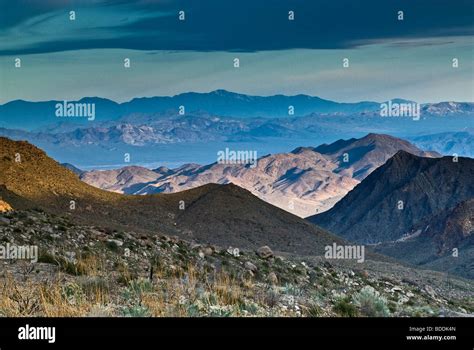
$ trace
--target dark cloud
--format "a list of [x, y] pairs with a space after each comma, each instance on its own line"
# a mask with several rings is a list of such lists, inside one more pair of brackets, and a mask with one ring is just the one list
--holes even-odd
[[[391, 39], [403, 39], [474, 35], [474, 2], [470, 0], [412, 0], [408, 1], [394, 0], [285, 0], [166, 0], [146, 1], [80, 1], [75, 3], [79, 11], [83, 8], [94, 9], [104, 20], [93, 24], [87, 30], [88, 38], [70, 36], [65, 40], [45, 33], [35, 41], [7, 47], [0, 44], [0, 54], [23, 54], [95, 48], [117, 48], [147, 50], [245, 51], [278, 50], [296, 48], [329, 49], [352, 47], [366, 43]], [[29, 18], [62, 9], [70, 11], [72, 2], [59, 0], [42, 2], [21, 0], [16, 2], [1, 0], [0, 31], [15, 29], [14, 33], [22, 30], [22, 23]], [[122, 14], [133, 19], [121, 25], [114, 23], [107, 27], [107, 14], [120, 7], [128, 12]], [[112, 36], [103, 37], [93, 32], [106, 28], [113, 32]], [[186, 11], [186, 22], [178, 21], [177, 14], [180, 9]], [[405, 20], [401, 22], [397, 20], [397, 10], [404, 10]], [[288, 21], [288, 10], [295, 10], [295, 21]], [[142, 16], [147, 12], [157, 15]], [[51, 25], [51, 31], [59, 30]]]

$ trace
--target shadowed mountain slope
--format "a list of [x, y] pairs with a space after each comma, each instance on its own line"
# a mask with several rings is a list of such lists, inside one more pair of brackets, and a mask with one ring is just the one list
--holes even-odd
[[442, 210], [452, 208], [462, 201], [474, 198], [474, 160], [469, 158], [459, 158], [457, 162], [453, 162], [453, 157], [433, 158], [421, 158], [404, 151], [399, 152], [371, 174], [350, 192], [329, 211], [308, 219], [350, 240], [362, 243], [376, 243], [397, 240], [405, 234], [415, 225], [426, 217], [431, 216]]

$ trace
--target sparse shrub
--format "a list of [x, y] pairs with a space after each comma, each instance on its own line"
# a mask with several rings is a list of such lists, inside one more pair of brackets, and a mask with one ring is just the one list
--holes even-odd
[[353, 296], [353, 300], [355, 304], [359, 307], [362, 314], [369, 317], [386, 317], [390, 315], [390, 312], [387, 305], [387, 300], [380, 295], [373, 287], [369, 286], [365, 286], [362, 290]]
[[338, 315], [345, 317], [354, 317], [358, 316], [358, 311], [355, 305], [351, 303], [350, 298], [348, 297], [342, 297], [344, 298], [339, 298], [335, 303], [333, 309]]
[[143, 293], [151, 292], [153, 291], [153, 287], [152, 283], [148, 280], [144, 279], [138, 279], [136, 280], [131, 280], [128, 285], [127, 291], [130, 296], [141, 297]]
[[306, 310], [305, 315], [309, 317], [317, 317], [321, 316], [322, 312], [322, 310], [320, 306], [317, 303], [313, 302], [312, 302], [307, 306]]
[[88, 276], [84, 276], [79, 278], [77, 282], [86, 296], [90, 299], [95, 296], [100, 295], [107, 295], [110, 291], [110, 285], [108, 281], [101, 277], [97, 276], [90, 277]]
[[148, 317], [152, 316], [148, 308], [144, 306], [140, 305], [133, 305], [131, 306], [122, 308], [122, 312], [123, 316], [128, 317]]
[[74, 283], [68, 283], [62, 287], [62, 295], [69, 303], [73, 305], [77, 304], [81, 302], [84, 296], [84, 294], [81, 287], [78, 285]]
[[279, 292], [272, 288], [268, 290], [264, 297], [264, 303], [270, 307], [272, 308], [278, 305], [279, 300], [280, 302], [280, 297]]
[[417, 317], [422, 317], [433, 316], [435, 315], [435, 311], [429, 306], [423, 306], [419, 307], [416, 307], [412, 308], [412, 316]]
[[255, 303], [251, 302], [244, 302], [244, 301], [239, 304], [239, 309], [240, 313], [247, 313], [251, 315], [256, 315], [258, 312], [258, 307]]
[[391, 300], [388, 304], [388, 308], [391, 314], [396, 313], [397, 309], [397, 303], [392, 301]]
[[59, 262], [57, 258], [53, 255], [47, 252], [42, 252], [38, 258], [38, 262], [43, 263], [51, 264], [55, 265], [59, 265]]
[[107, 241], [106, 245], [108, 249], [109, 249], [114, 252], [117, 252], [119, 249], [119, 247], [116, 242], [112, 241]]
[[296, 286], [293, 284], [286, 283], [283, 289], [283, 293], [288, 295], [297, 296], [301, 296], [304, 294], [302, 289], [297, 286]]

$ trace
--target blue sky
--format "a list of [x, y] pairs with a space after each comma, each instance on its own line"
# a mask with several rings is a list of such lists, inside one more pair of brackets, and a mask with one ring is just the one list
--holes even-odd
[[[124, 101], [139, 96], [170, 95], [188, 91], [209, 91], [220, 89], [259, 95], [302, 93], [340, 101], [383, 100], [398, 97], [427, 102], [450, 100], [474, 102], [474, 3], [470, 1], [410, 0], [359, 1], [335, 0], [314, 1], [294, 0], [242, 0], [238, 1], [212, 0], [188, 1], [162, 0], [110, 1], [18, 0], [14, 2], [0, 0], [0, 104], [14, 99], [37, 100], [60, 99], [78, 99], [85, 96], [98, 96]], [[123, 67], [123, 58], [130, 58], [132, 65], [128, 70]], [[22, 69], [14, 68], [14, 59], [22, 58]], [[342, 58], [350, 58], [350, 68], [342, 68]], [[237, 69], [232, 66], [234, 57], [240, 58], [241, 67]], [[186, 12], [186, 21], [177, 20], [180, 9]], [[398, 10], [404, 10], [404, 21], [397, 21]], [[76, 11], [76, 21], [69, 21], [70, 10]], [[289, 10], [295, 11], [295, 21], [288, 21]], [[459, 68], [452, 68], [453, 57], [459, 58]]]

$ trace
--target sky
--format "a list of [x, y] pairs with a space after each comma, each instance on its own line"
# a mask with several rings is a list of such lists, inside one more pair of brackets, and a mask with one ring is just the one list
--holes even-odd
[[[0, 0], [0, 103], [18, 99], [34, 101], [57, 99], [75, 100], [87, 96], [99, 96], [122, 102], [136, 97], [170, 95], [191, 91], [204, 92], [220, 89], [256, 95], [306, 94], [343, 102], [352, 102], [364, 100], [383, 101], [393, 98], [405, 98], [420, 102], [459, 101], [474, 101], [474, 2], [462, 0], [367, 0], [363, 1], [333, 0], [308, 1], [304, 0], [241, 0], [237, 1], [215, 0], [141, 0], [133, 1], [69, 0]], [[124, 58], [131, 59], [131, 68], [124, 68]], [[21, 68], [15, 68], [15, 58], [21, 58]], [[234, 58], [240, 58], [240, 68], [234, 68]], [[457, 69], [452, 66], [453, 57], [460, 61]], [[288, 11], [294, 11], [294, 21], [288, 20]], [[179, 21], [179, 11], [184, 11], [185, 21]], [[398, 11], [403, 11], [404, 21], [398, 21]], [[70, 11], [75, 11], [76, 20], [70, 21]], [[349, 58], [349, 67], [343, 68], [344, 58]]]

